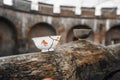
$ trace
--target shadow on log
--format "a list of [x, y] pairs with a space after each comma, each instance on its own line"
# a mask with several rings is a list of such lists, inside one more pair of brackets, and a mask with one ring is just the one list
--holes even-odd
[[[14, 56], [2, 57], [0, 59], [0, 80], [41, 80], [46, 77], [49, 77], [53, 79], [54, 80], [101, 80], [105, 79], [105, 75], [106, 76], [111, 72], [120, 68], [119, 63], [119, 57], [117, 57], [115, 56], [119, 55], [120, 50], [120, 46], [109, 47], [106, 47], [101, 45], [95, 44], [89, 41], [83, 40], [77, 40], [79, 41], [72, 42], [65, 44], [57, 46], [57, 48], [52, 52], [43, 53], [39, 52], [40, 53], [34, 53], [18, 55]], [[115, 50], [116, 49], [118, 50]], [[116, 54], [117, 52], [117, 55]]]

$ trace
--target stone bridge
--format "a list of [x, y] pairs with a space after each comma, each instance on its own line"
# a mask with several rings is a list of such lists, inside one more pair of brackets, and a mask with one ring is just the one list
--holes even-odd
[[[81, 8], [80, 10], [77, 8], [73, 6], [67, 6], [65, 5], [59, 6], [58, 5], [59, 9], [55, 7], [55, 6], [51, 4], [45, 3], [39, 1], [37, 2], [33, 2], [26, 0], [0, 0], [0, 56], [3, 56], [17, 54], [33, 52], [38, 51], [32, 41], [31, 38], [36, 37], [46, 36], [51, 35], [60, 35], [62, 36], [60, 44], [61, 43], [62, 44], [68, 42], [76, 40], [76, 39], [73, 34], [72, 30], [75, 28], [90, 28], [94, 31], [93, 32], [88, 39], [101, 44], [106, 45], [115, 44], [120, 42], [120, 35], [119, 37], [120, 31], [120, 20], [119, 11], [118, 7], [106, 8], [106, 7], [103, 8], [100, 6], [97, 7], [98, 11], [93, 7], [87, 7], [81, 6]], [[36, 4], [37, 5], [37, 9], [34, 9], [35, 5], [32, 4]], [[9, 1], [9, 3], [8, 3], [5, 1]], [[58, 10], [58, 12], [55, 11]], [[101, 9], [101, 12], [98, 12], [100, 11]], [[100, 13], [101, 15], [98, 14]]]

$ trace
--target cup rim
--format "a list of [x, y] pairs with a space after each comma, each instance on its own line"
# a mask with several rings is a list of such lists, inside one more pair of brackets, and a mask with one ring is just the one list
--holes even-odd
[[[50, 36], [43, 36], [41, 37], [34, 37], [31, 39], [41, 38], [45, 38]], [[61, 37], [61, 35], [49, 35], [52, 36], [56, 36], [57, 38], [57, 36]]]

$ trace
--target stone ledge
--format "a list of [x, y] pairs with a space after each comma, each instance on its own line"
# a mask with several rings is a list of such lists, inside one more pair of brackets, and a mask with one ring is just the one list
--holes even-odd
[[60, 6], [60, 13], [53, 13], [54, 7], [53, 5], [41, 3], [38, 4], [38, 9], [39, 7], [38, 11], [32, 10], [31, 9], [31, 2], [29, 1], [23, 0], [17, 1], [19, 0], [13, 0], [13, 6], [11, 6], [3, 4], [3, 1], [0, 1], [0, 6], [4, 8], [5, 6], [5, 8], [9, 8], [14, 10], [26, 12], [32, 13], [33, 12], [38, 14], [49, 15], [55, 16], [66, 17], [73, 17], [84, 18], [88, 17], [86, 18], [104, 18], [104, 19], [108, 18], [112, 19], [117, 18], [119, 18], [119, 15], [117, 15], [117, 9], [115, 8], [102, 8], [101, 13], [101, 15], [100, 16], [96, 16], [95, 13], [95, 8], [86, 8], [88, 7], [81, 8], [81, 15], [76, 15], [75, 12], [75, 7], [73, 6], [69, 7], [71, 6]]

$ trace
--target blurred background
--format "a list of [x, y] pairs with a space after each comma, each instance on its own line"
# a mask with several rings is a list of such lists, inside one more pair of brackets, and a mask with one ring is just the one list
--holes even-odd
[[102, 0], [53, 0], [0, 0], [0, 56], [5, 56], [21, 54], [25, 53], [36, 52], [41, 51], [37, 49], [32, 40], [33, 37], [39, 37], [53, 35], [61, 35], [60, 45], [68, 42], [74, 41], [78, 39], [73, 34], [73, 29], [91, 29], [92, 33], [86, 39], [90, 40], [96, 43], [101, 44], [106, 46], [109, 45], [120, 43], [120, 4], [119, 6], [120, 1], [118, 0], [106, 0], [108, 1]]

